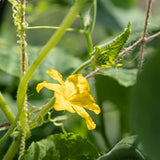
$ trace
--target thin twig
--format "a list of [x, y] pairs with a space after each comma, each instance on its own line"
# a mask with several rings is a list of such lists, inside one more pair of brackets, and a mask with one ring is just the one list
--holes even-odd
[[98, 72], [102, 69], [100, 68], [96, 68], [96, 69], [88, 74], [85, 78], [88, 79], [92, 77]]
[[159, 36], [160, 36], [160, 32], [157, 33], [152, 35], [144, 39], [146, 40], [144, 41], [148, 41], [153, 39]]
[[134, 49], [138, 44], [142, 43], [142, 41], [145, 41], [146, 42], [151, 40], [159, 36], [160, 36], [160, 32], [157, 33], [152, 35], [148, 37], [146, 37], [143, 39], [141, 38], [134, 43], [134, 44], [130, 46], [120, 53], [119, 52], [119, 56], [117, 57], [117, 61], [118, 60], [126, 55], [127, 52]]
[[6, 127], [10, 125], [10, 123], [9, 122], [5, 122], [0, 124], [0, 128]]
[[142, 42], [142, 38], [140, 38], [140, 39], [136, 41], [133, 45], [130, 46], [120, 53], [119, 52], [119, 56], [116, 58], [118, 59], [122, 58], [124, 55], [125, 57], [125, 55], [128, 51], [133, 50], [136, 46]]
[[152, 0], [149, 0], [148, 3], [147, 11], [145, 23], [144, 27], [144, 31], [142, 37], [141, 53], [140, 56], [139, 63], [138, 66], [140, 72], [141, 69], [143, 64], [144, 52], [145, 41], [145, 37], [147, 32], [147, 28], [149, 20], [151, 8], [152, 2]]

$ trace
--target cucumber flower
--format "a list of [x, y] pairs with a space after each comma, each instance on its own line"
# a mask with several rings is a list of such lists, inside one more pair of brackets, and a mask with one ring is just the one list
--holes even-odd
[[92, 119], [85, 109], [91, 110], [92, 111], [96, 113], [94, 114], [98, 114], [100, 113], [100, 109], [98, 105], [96, 104], [94, 99], [90, 93], [89, 95], [89, 87], [88, 80], [85, 78], [80, 74], [76, 74], [69, 76], [64, 82], [62, 79], [62, 75], [57, 71], [53, 69], [49, 69], [51, 70], [47, 70], [47, 72], [53, 79], [58, 81], [60, 83], [49, 83], [45, 81], [41, 83], [38, 84], [36, 88], [37, 92], [41, 92], [39, 91], [44, 87], [46, 88], [54, 91], [54, 95], [56, 99], [53, 107], [54, 107], [55, 110], [58, 111], [66, 110], [72, 113], [73, 113], [77, 112], [81, 117], [85, 118], [87, 126], [88, 129], [91, 130], [95, 128], [96, 126], [95, 122]]

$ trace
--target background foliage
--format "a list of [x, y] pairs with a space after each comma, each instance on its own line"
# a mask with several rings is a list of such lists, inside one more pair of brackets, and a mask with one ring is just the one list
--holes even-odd
[[[154, 145], [158, 149], [160, 139], [159, 138], [159, 109], [160, 103], [158, 99], [159, 95], [159, 74], [157, 68], [159, 68], [159, 62], [154, 63], [158, 57], [151, 62], [151, 57], [160, 52], [160, 38], [157, 38], [147, 43], [145, 51], [144, 68], [147, 66], [136, 85], [136, 77], [139, 49], [139, 45], [134, 50], [129, 52], [122, 61], [124, 67], [118, 68], [106, 69], [102, 71], [97, 75], [89, 80], [92, 96], [93, 94], [102, 110], [101, 116], [93, 116], [97, 126], [96, 130], [92, 131], [88, 131], [84, 124], [84, 120], [81, 120], [78, 116], [67, 113], [68, 117], [64, 124], [67, 131], [76, 133], [86, 138], [93, 143], [100, 154], [106, 153], [123, 138], [130, 135], [134, 132], [140, 134], [140, 138], [144, 136], [143, 143], [152, 147], [145, 150], [149, 150], [149, 154], [158, 160], [158, 150], [153, 149]], [[127, 47], [140, 38], [143, 28], [145, 17], [145, 9], [146, 3], [136, 0], [125, 0], [121, 1], [115, 0], [97, 0], [97, 14], [95, 27], [92, 36], [93, 44], [98, 45], [111, 40], [116, 36], [120, 34], [127, 25], [130, 20], [131, 23], [131, 34], [126, 44]], [[28, 87], [28, 106], [38, 108], [44, 104], [53, 93], [44, 89], [41, 94], [37, 94], [35, 90], [36, 84], [44, 80], [52, 81], [45, 72], [48, 69], [52, 68], [56, 69], [63, 74], [64, 79], [85, 60], [89, 58], [84, 35], [76, 32], [67, 32], [60, 42], [51, 52], [40, 66], [33, 76]], [[17, 39], [13, 22], [11, 6], [6, 0], [0, 5], [0, 89], [16, 114], [16, 98], [17, 86], [19, 82], [19, 55], [16, 43]], [[50, 26], [58, 26], [68, 11], [72, 3], [72, 0], [40, 0], [27, 3], [26, 19], [30, 26], [36, 26], [41, 25]], [[27, 50], [30, 65], [40, 50], [55, 30], [49, 29], [37, 29], [35, 30], [27, 30], [27, 41], [28, 45]], [[37, 141], [47, 137], [49, 135], [62, 132], [60, 128], [55, 126], [51, 123], [47, 123], [33, 130], [31, 138], [27, 140], [27, 149], [32, 141]], [[160, 3], [158, 0], [153, 3], [152, 13], [148, 29], [148, 35], [153, 34], [160, 31], [159, 8]], [[0, 155], [4, 155], [11, 142], [8, 138], [0, 147]], [[76, 28], [81, 28], [80, 19], [78, 16], [71, 27]], [[0, 110], [0, 123], [4, 122], [7, 120]], [[85, 76], [93, 69], [89, 67], [82, 72]], [[61, 112], [53, 112], [51, 116], [56, 116], [61, 115]], [[0, 136], [2, 137], [7, 130], [2, 130]], [[144, 104], [138, 103], [143, 99]], [[156, 125], [156, 128], [151, 127]], [[130, 118], [132, 123], [130, 124]], [[146, 125], [146, 119], [148, 123]]]

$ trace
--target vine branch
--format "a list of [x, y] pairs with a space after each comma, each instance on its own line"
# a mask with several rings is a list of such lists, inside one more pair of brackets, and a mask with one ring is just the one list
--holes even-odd
[[149, 0], [148, 3], [147, 12], [145, 22], [144, 29], [142, 37], [142, 43], [141, 41], [142, 46], [141, 44], [141, 51], [140, 49], [141, 52], [138, 66], [139, 70], [140, 71], [142, 67], [143, 63], [144, 55], [144, 50], [145, 42], [145, 38], [147, 31], [148, 24], [151, 10], [152, 2], [152, 0]]

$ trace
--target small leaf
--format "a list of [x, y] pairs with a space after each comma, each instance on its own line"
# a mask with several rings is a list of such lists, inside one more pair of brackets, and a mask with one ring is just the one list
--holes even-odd
[[131, 31], [131, 26], [130, 22], [129, 22], [127, 27], [121, 35], [120, 35], [110, 42], [99, 46], [96, 46], [94, 52], [90, 54], [93, 55], [94, 55], [93, 63], [96, 67], [103, 68], [108, 68], [119, 65], [120, 64], [116, 64], [116, 61], [115, 63], [117, 56], [118, 58], [119, 53], [122, 49], [124, 45], [128, 39]]
[[95, 15], [96, 9], [96, 0], [89, 0], [87, 3], [86, 2], [80, 12], [80, 16], [83, 29], [88, 33], [91, 33], [93, 29], [95, 21], [95, 18], [96, 14]]
[[31, 145], [25, 153], [24, 158], [24, 160], [48, 160], [81, 160], [94, 160], [98, 157], [98, 153], [94, 146], [85, 139], [78, 135], [72, 134], [55, 134], [57, 135], [52, 135], [43, 140], [42, 140], [38, 142], [33, 142]]
[[146, 157], [145, 157], [143, 152], [142, 145], [140, 144], [137, 136], [130, 136], [132, 137], [128, 137], [123, 139], [117, 144], [115, 146], [110, 152], [98, 158], [97, 160], [146, 160]]
[[136, 82], [137, 69], [132, 69], [118, 68], [114, 69], [116, 68], [109, 68], [111, 69], [107, 69], [103, 70], [102, 74], [113, 78], [117, 81], [118, 81], [119, 84], [125, 87], [133, 86]]

